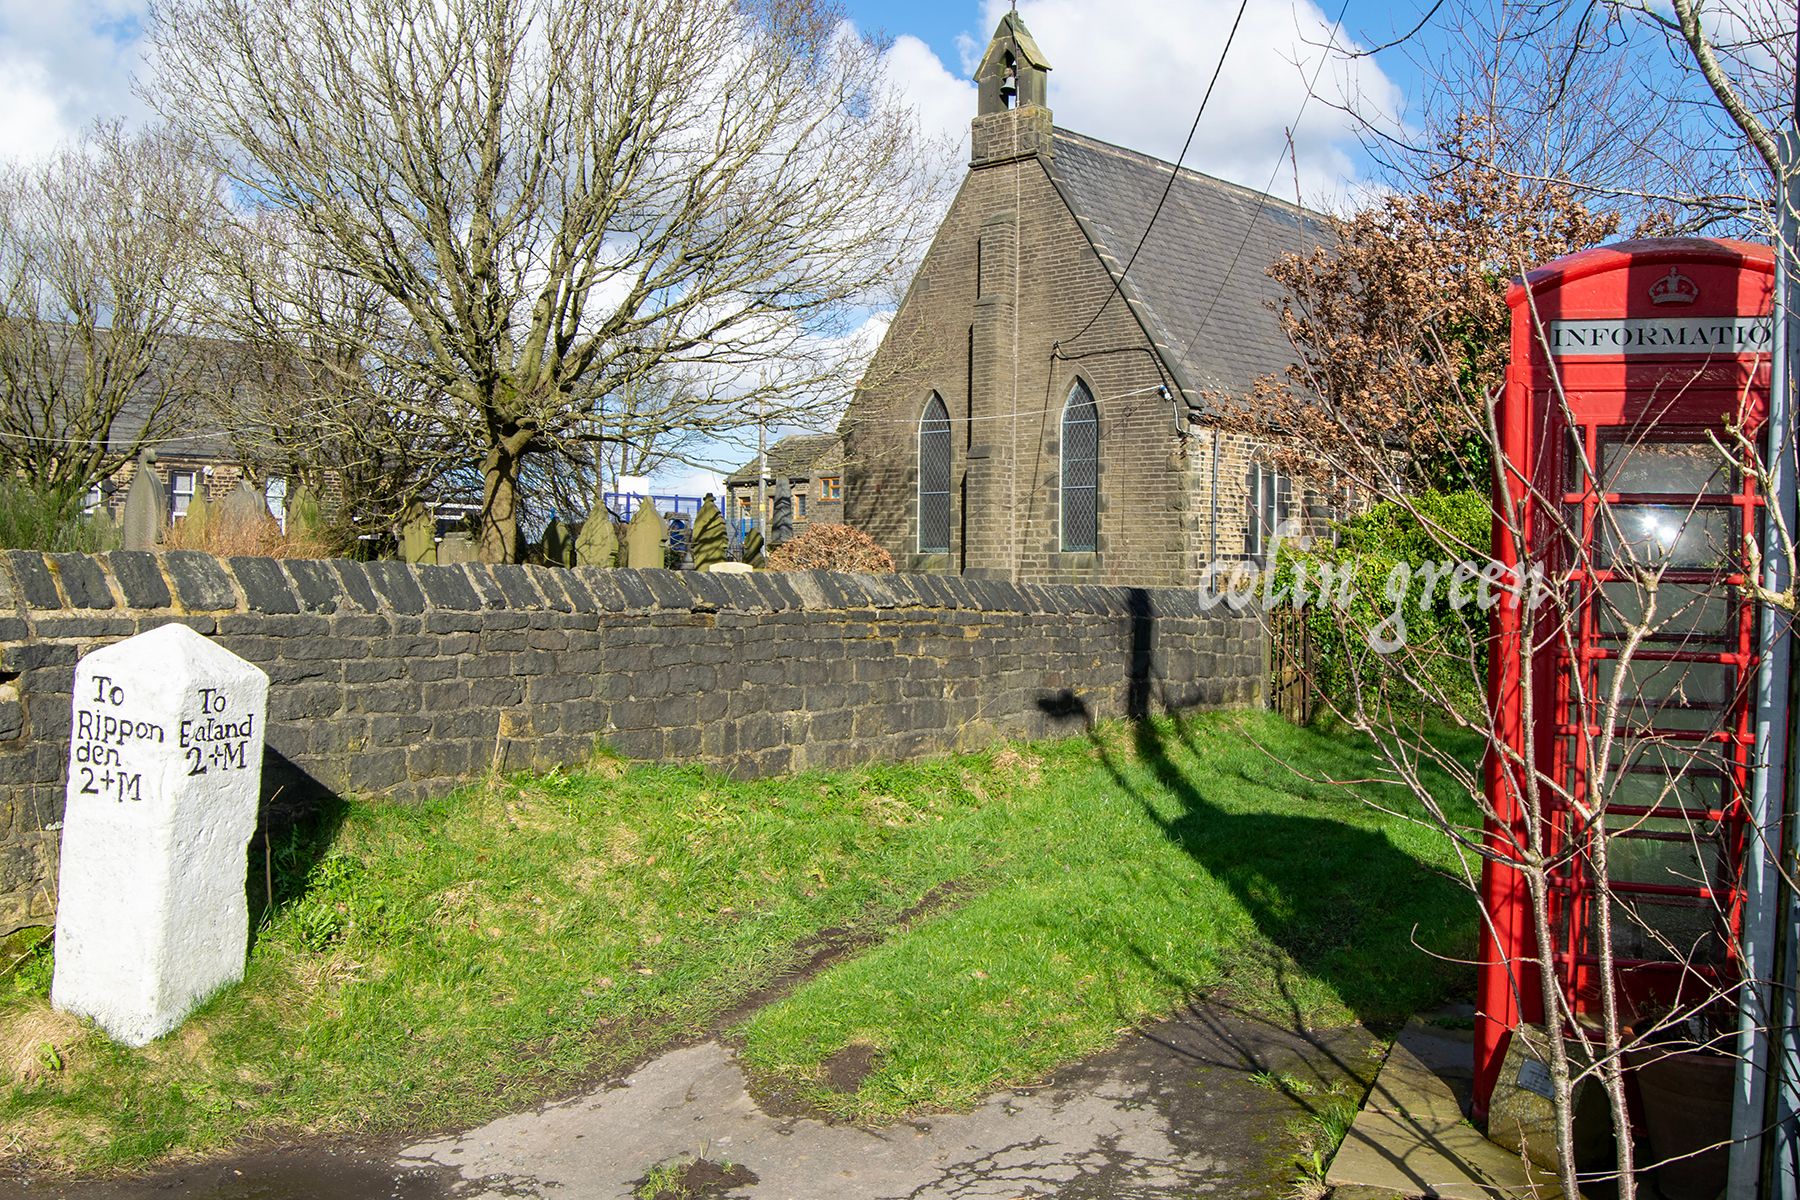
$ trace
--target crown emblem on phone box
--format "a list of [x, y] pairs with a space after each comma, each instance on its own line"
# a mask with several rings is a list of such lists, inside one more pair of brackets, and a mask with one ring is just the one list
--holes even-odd
[[1697, 300], [1699, 293], [1698, 287], [1693, 280], [1679, 272], [1678, 268], [1672, 267], [1667, 275], [1656, 280], [1648, 289], [1651, 301], [1656, 305], [1671, 304], [1690, 304]]

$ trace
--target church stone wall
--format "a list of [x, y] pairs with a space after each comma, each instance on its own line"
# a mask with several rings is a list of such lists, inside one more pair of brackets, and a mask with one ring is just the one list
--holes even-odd
[[1202, 612], [1192, 590], [1036, 586], [941, 576], [861, 576], [811, 572], [710, 575], [669, 571], [220, 558], [194, 552], [47, 555], [15, 551], [0, 556], [0, 933], [51, 919], [70, 732], [70, 691], [76, 663], [86, 652], [162, 624], [182, 621], [264, 669], [270, 677], [263, 796], [282, 788], [284, 806], [324, 791], [416, 799], [440, 794], [496, 766], [508, 771], [581, 762], [602, 742], [633, 758], [701, 762], [744, 775], [896, 759], [1081, 728], [1069, 718], [1127, 716], [1176, 707], [1260, 704], [1265, 680], [1265, 633], [1256, 613]]
[[[1176, 435], [1172, 407], [1154, 392], [1162, 381], [1147, 337], [1038, 159], [1030, 155], [974, 168], [956, 197], [845, 419], [847, 520], [873, 534], [906, 570], [967, 572], [1032, 582], [1176, 585], [1191, 581], [1191, 527], [1198, 513], [1188, 484], [1190, 447]], [[1060, 420], [1063, 405], [1077, 378], [1093, 391], [1100, 416], [1099, 547], [1095, 553], [1064, 553], [1060, 541]], [[917, 420], [934, 389], [945, 400], [953, 425], [952, 543], [948, 555], [919, 554], [916, 522]], [[1034, 115], [1008, 112], [979, 119], [992, 124]]]

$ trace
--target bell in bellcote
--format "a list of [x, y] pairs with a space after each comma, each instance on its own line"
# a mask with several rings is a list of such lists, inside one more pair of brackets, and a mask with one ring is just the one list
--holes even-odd
[[1013, 106], [1018, 93], [1016, 67], [1009, 62], [1000, 86], [1000, 94], [1003, 104], [1009, 108]]

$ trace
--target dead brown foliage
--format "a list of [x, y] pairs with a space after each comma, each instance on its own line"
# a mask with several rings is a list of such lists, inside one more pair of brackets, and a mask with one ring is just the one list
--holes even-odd
[[200, 523], [178, 521], [165, 533], [163, 548], [196, 550], [219, 556], [241, 556], [314, 559], [332, 557], [332, 548], [319, 536], [296, 530], [285, 534], [273, 517], [249, 521], [233, 520], [226, 514], [215, 510], [208, 520]]
[[1317, 481], [1322, 471], [1372, 486], [1377, 479], [1409, 488], [1484, 486], [1487, 469], [1479, 403], [1501, 383], [1509, 353], [1507, 287], [1522, 270], [1612, 237], [1620, 226], [1617, 214], [1591, 211], [1568, 182], [1527, 180], [1501, 167], [1505, 148], [1484, 120], [1464, 116], [1439, 143], [1445, 168], [1413, 194], [1392, 195], [1348, 218], [1331, 218], [1332, 244], [1278, 261], [1269, 271], [1285, 292], [1279, 320], [1297, 353], [1296, 366], [1257, 381], [1250, 396], [1231, 404], [1233, 425], [1288, 448], [1273, 452], [1288, 473]]
[[799, 535], [768, 553], [769, 568], [776, 570], [827, 570], [878, 574], [894, 572], [893, 557], [868, 534], [850, 525], [824, 523], [812, 525]]

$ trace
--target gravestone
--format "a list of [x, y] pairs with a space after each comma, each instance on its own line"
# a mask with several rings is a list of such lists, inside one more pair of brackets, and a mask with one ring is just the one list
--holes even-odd
[[154, 551], [163, 538], [168, 519], [167, 505], [162, 483], [153, 470], [154, 451], [145, 450], [139, 457], [136, 469], [129, 484], [121, 519], [123, 548], [129, 550]]
[[581, 565], [611, 567], [618, 565], [620, 547], [618, 533], [609, 511], [602, 507], [594, 509], [583, 524], [575, 542], [576, 561]]
[[782, 477], [776, 481], [772, 503], [769, 532], [767, 542], [770, 547], [778, 547], [794, 537], [793, 520], [794, 504], [790, 482]]
[[691, 553], [695, 565], [703, 570], [715, 564], [723, 563], [729, 556], [729, 531], [711, 493], [707, 493], [694, 521], [691, 538]]
[[236, 530], [249, 530], [274, 520], [268, 508], [266, 496], [247, 481], [241, 480], [220, 505], [217, 519], [222, 526]]
[[652, 503], [647, 500], [639, 503], [626, 530], [623, 565], [635, 568], [662, 567], [666, 565], [665, 547], [667, 541], [665, 524]]
[[431, 515], [421, 503], [415, 501], [407, 506], [402, 516], [400, 539], [401, 557], [404, 562], [416, 565], [422, 564], [429, 565], [437, 563], [437, 549], [435, 537], [435, 523]]
[[62, 838], [52, 1001], [55, 1008], [91, 1018], [116, 1040], [137, 1047], [169, 1032], [213, 992], [242, 978], [247, 948], [246, 849], [257, 823], [268, 678], [264, 672], [183, 625], [170, 624], [94, 651], [81, 660], [75, 672], [67, 795]]
[[209, 534], [215, 523], [214, 509], [208, 496], [207, 483], [204, 477], [198, 477], [186, 510], [181, 519], [181, 543], [191, 549], [206, 549]]
[[546, 528], [542, 540], [542, 554], [546, 565], [571, 567], [576, 564], [576, 537], [569, 525], [558, 518], [551, 521]]
[[445, 534], [442, 540], [437, 547], [437, 565], [452, 565], [476, 562], [476, 550], [472, 535], [466, 531], [454, 530]]

